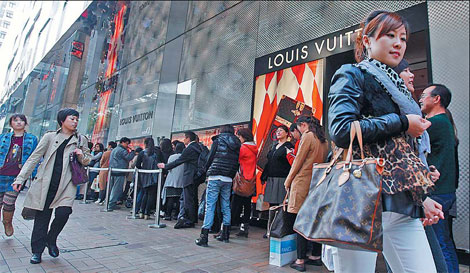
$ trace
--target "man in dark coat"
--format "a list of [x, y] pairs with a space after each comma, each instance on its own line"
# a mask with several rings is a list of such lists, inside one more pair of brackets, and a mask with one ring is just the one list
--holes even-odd
[[178, 220], [174, 227], [175, 229], [182, 228], [194, 227], [194, 225], [197, 221], [197, 188], [194, 182], [194, 176], [196, 175], [199, 156], [202, 150], [200, 146], [196, 141], [196, 134], [191, 131], [187, 131], [184, 133], [185, 137], [183, 141], [186, 146], [181, 155], [177, 160], [167, 164], [161, 163], [157, 167], [167, 170], [174, 168], [184, 163], [183, 186], [183, 192], [180, 199], [180, 212], [178, 216]]

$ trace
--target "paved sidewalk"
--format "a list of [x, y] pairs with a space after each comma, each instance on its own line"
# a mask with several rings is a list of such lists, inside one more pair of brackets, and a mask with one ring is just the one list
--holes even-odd
[[[129, 220], [125, 218], [129, 213], [128, 208], [111, 212], [100, 212], [101, 207], [94, 204], [80, 204], [76, 201], [69, 221], [59, 237], [58, 243], [61, 253], [57, 259], [49, 256], [46, 249], [43, 255], [43, 262], [37, 266], [29, 263], [30, 255], [30, 239], [33, 221], [24, 221], [20, 214], [25, 194], [23, 191], [18, 198], [16, 213], [14, 221], [15, 233], [13, 237], [7, 238], [0, 226], [0, 273], [5, 272], [185, 272], [189, 273], [212, 272], [298, 272], [286, 266], [281, 268], [268, 264], [269, 250], [269, 240], [261, 238], [265, 230], [255, 227], [251, 227], [249, 238], [237, 238], [232, 235], [229, 244], [219, 242], [210, 235], [209, 248], [198, 247], [193, 242], [199, 235], [201, 222], [196, 228], [175, 230], [173, 226], [175, 222], [161, 221], [169, 225], [162, 229], [151, 229], [147, 226], [155, 221], [146, 220]], [[307, 265], [307, 272], [328, 272], [325, 267], [317, 267]], [[377, 272], [386, 272], [382, 259], [378, 259]], [[469, 272], [468, 267], [460, 265], [461, 272]]]
[[[15, 233], [13, 237], [7, 238], [4, 234], [2, 226], [0, 230], [0, 272], [195, 272], [296, 272], [287, 266], [280, 268], [268, 264], [269, 250], [269, 240], [261, 238], [265, 230], [256, 227], [252, 228], [248, 239], [232, 236], [229, 244], [216, 241], [211, 235], [208, 248], [196, 246], [193, 241], [199, 236], [201, 222], [196, 228], [175, 230], [173, 226], [175, 222], [161, 221], [168, 224], [167, 228], [159, 229], [151, 229], [146, 226], [154, 222], [147, 220], [129, 220], [125, 218], [129, 213], [129, 209], [123, 209], [111, 212], [100, 212], [101, 207], [94, 204], [80, 204], [76, 201], [73, 208], [73, 213], [58, 240], [58, 246], [62, 252], [58, 258], [53, 258], [49, 256], [46, 249], [43, 255], [43, 262], [37, 266], [29, 263], [30, 255], [30, 239], [33, 221], [24, 221], [20, 214], [25, 194], [23, 191], [17, 201], [17, 207], [14, 221]], [[308, 266], [307, 270], [311, 272], [329, 272], [323, 267]]]

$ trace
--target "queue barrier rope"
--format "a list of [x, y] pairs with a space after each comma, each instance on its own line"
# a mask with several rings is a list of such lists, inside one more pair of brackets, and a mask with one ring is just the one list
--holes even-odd
[[[160, 223], [160, 199], [161, 193], [162, 173], [162, 169], [152, 170], [140, 169], [136, 168], [132, 169], [128, 169], [110, 168], [112, 167], [104, 168], [87, 167], [87, 174], [89, 175], [90, 170], [97, 171], [108, 171], [107, 183], [106, 188], [106, 196], [105, 201], [106, 205], [105, 209], [101, 210], [103, 212], [109, 212], [113, 210], [109, 208], [110, 188], [111, 173], [115, 172], [134, 173], [135, 180], [134, 178], [133, 204], [132, 208], [131, 215], [126, 218], [131, 219], [137, 219], [136, 212], [136, 208], [138, 185], [139, 173], [145, 173], [149, 174], [154, 173], [158, 173], [157, 196], [156, 200], [156, 204], [155, 223], [147, 226], [150, 228], [163, 228], [167, 225]], [[82, 204], [87, 204], [87, 193], [88, 181], [85, 185], [86, 188], [83, 199]]]

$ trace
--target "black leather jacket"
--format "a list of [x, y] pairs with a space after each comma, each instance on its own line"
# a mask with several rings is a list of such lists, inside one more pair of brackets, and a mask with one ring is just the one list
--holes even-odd
[[[382, 142], [394, 136], [400, 135], [408, 130], [408, 121], [405, 115], [401, 115], [398, 106], [393, 101], [390, 96], [375, 79], [370, 73], [365, 72], [353, 65], [349, 64], [342, 66], [335, 74], [332, 79], [329, 96], [329, 106], [328, 113], [329, 133], [331, 138], [337, 146], [344, 148], [348, 148], [350, 139], [350, 125], [352, 121], [359, 120], [360, 122], [364, 143], [371, 143]], [[417, 218], [422, 217], [423, 213], [422, 209], [414, 204], [410, 192], [399, 192], [393, 195], [383, 194], [383, 205], [384, 211], [391, 211]]]
[[394, 103], [389, 95], [374, 78], [371, 74], [362, 71], [353, 65], [349, 64], [343, 66], [333, 75], [329, 96], [329, 106], [328, 115], [330, 136], [337, 146], [344, 148], [349, 147], [349, 135], [351, 121], [360, 120], [364, 143], [374, 143], [400, 134], [408, 130], [408, 121], [405, 115], [401, 115], [398, 106]]
[[206, 164], [207, 176], [214, 176], [219, 175], [228, 177], [233, 178], [238, 170], [239, 166], [239, 154], [241, 143], [239, 139], [233, 134], [227, 133], [220, 133], [217, 137], [213, 142]]

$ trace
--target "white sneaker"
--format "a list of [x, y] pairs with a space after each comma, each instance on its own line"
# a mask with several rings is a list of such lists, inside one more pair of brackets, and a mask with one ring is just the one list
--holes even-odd
[[101, 202], [97, 204], [100, 206], [103, 206], [104, 205], [104, 201]]
[[98, 200], [93, 203], [98, 204], [102, 202], [99, 198]]

